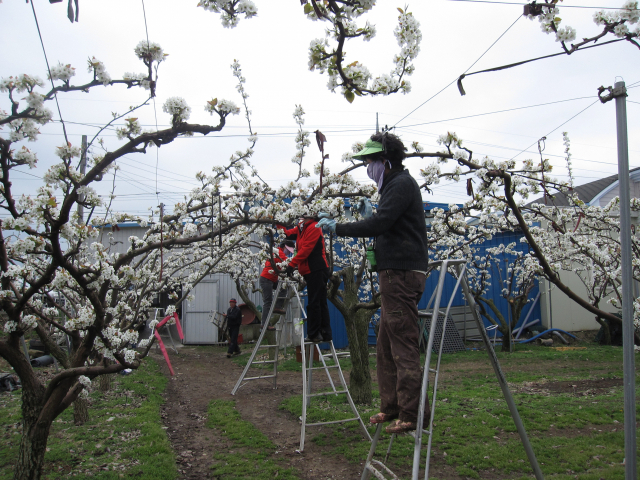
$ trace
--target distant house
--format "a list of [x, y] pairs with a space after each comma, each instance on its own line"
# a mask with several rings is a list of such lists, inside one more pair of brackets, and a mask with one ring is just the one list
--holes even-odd
[[[545, 280], [540, 282], [542, 317], [542, 324], [549, 328], [558, 328], [569, 331], [588, 330], [597, 329], [601, 327], [596, 321], [594, 315], [572, 301], [564, 294]], [[617, 174], [575, 187], [573, 192], [589, 206], [597, 206], [604, 207], [614, 198], [619, 196], [619, 183]], [[561, 280], [573, 291], [587, 297], [586, 291], [582, 283], [573, 272], [561, 271], [560, 276]], [[630, 192], [631, 198], [640, 198], [640, 168], [630, 169]], [[547, 197], [546, 204], [561, 207], [568, 207], [569, 205], [566, 195], [558, 193]], [[599, 304], [601, 309], [611, 312], [619, 311], [603, 301]], [[541, 197], [530, 203], [545, 204], [545, 198]], [[632, 223], [637, 223], [637, 218], [632, 212]]]

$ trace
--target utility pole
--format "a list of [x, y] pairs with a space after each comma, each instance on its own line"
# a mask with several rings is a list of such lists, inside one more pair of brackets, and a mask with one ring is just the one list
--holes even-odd
[[378, 113], [376, 113], [376, 133], [379, 133], [379, 128]]
[[[598, 94], [602, 104], [615, 98], [617, 133], [619, 196], [620, 210], [621, 275], [622, 291], [623, 355], [624, 411], [625, 471], [625, 480], [637, 480], [636, 435], [635, 376], [635, 369], [633, 309], [633, 281], [631, 239], [630, 194], [626, 102], [627, 93], [624, 81], [618, 81], [611, 87], [598, 89]], [[609, 95], [601, 96], [605, 90], [609, 90]]]
[[[80, 172], [84, 178], [86, 171], [87, 142], [87, 136], [82, 134], [82, 147], [81, 151]], [[83, 214], [84, 207], [79, 203], [85, 200], [85, 195], [79, 195], [78, 198], [77, 212], [78, 214], [80, 223], [84, 223]]]

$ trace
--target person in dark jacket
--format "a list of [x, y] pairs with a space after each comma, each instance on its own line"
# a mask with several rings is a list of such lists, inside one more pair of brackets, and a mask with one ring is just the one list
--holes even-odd
[[227, 358], [229, 358], [233, 355], [239, 355], [241, 351], [238, 345], [238, 339], [239, 331], [242, 321], [242, 314], [240, 309], [237, 305], [236, 299], [232, 297], [229, 301], [229, 307], [226, 314], [222, 314], [227, 318], [227, 323], [229, 331], [229, 345], [227, 353]]
[[[269, 324], [269, 313], [273, 300], [273, 294], [277, 287], [278, 277], [271, 263], [271, 259], [267, 259], [259, 280], [259, 284], [262, 291], [262, 297], [263, 301], [262, 310], [262, 327], [264, 327], [265, 323]], [[294, 252], [295, 241], [287, 240], [279, 245], [278, 253], [274, 255], [274, 260], [277, 264], [282, 262], [288, 257], [287, 252]], [[278, 299], [272, 313], [282, 314], [286, 313], [282, 306], [281, 301]], [[268, 325], [267, 330], [274, 330], [276, 328]]]
[[[377, 183], [380, 197], [376, 213], [371, 215], [366, 200], [359, 210], [370, 215], [362, 221], [340, 224], [329, 218], [322, 218], [318, 225], [341, 236], [360, 237], [375, 237], [375, 253], [382, 306], [379, 331], [377, 341], [377, 372], [381, 401], [381, 412], [369, 418], [371, 423], [382, 423], [394, 420], [385, 430], [390, 433], [400, 433], [416, 429], [421, 383], [421, 371], [419, 345], [418, 303], [424, 290], [428, 265], [428, 248], [424, 210], [419, 186], [402, 164], [406, 149], [398, 137], [388, 133], [374, 134], [366, 143], [364, 149], [353, 157], [364, 159], [368, 163], [367, 174]], [[425, 410], [429, 409], [427, 400]]]
[[330, 276], [330, 272], [325, 253], [325, 245], [322, 230], [315, 228], [317, 221], [309, 217], [303, 217], [298, 225], [292, 229], [284, 231], [288, 238], [296, 238], [297, 253], [289, 263], [286, 269], [287, 276], [291, 276], [296, 268], [306, 281], [308, 297], [307, 314], [307, 336], [305, 340], [316, 343], [333, 340], [327, 301], [327, 282]]

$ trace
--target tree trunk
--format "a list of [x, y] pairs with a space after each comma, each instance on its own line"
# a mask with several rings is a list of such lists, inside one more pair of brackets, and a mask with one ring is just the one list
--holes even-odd
[[46, 420], [38, 422], [39, 415], [41, 408], [35, 395], [23, 389], [22, 398], [22, 423], [23, 429], [18, 457], [16, 461], [14, 473], [14, 480], [39, 480], [42, 473], [46, 448], [51, 422]]
[[349, 343], [352, 363], [352, 369], [350, 373], [349, 388], [350, 393], [355, 403], [370, 405], [372, 400], [371, 379], [368, 356], [368, 326], [372, 314], [372, 310], [360, 309], [356, 310], [356, 306], [360, 303], [358, 296], [358, 285], [355, 281], [353, 267], [347, 267], [342, 272], [343, 290], [339, 292], [343, 300], [339, 299], [336, 291], [329, 299], [343, 315]]
[[355, 403], [369, 405], [372, 401], [372, 385], [369, 365], [368, 332], [368, 327], [371, 311], [361, 311], [354, 314], [348, 315], [349, 321], [345, 315], [345, 321], [350, 348], [350, 353], [352, 364], [352, 369], [350, 373], [349, 390], [352, 397]]
[[77, 427], [85, 424], [89, 417], [88, 410], [88, 403], [87, 399], [78, 397], [73, 403], [74, 409], [74, 423]]

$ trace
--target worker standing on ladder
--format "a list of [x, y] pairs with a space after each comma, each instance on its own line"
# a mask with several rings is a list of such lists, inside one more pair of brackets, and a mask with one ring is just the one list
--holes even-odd
[[[268, 317], [273, 300], [273, 294], [277, 287], [278, 276], [271, 263], [271, 259], [267, 259], [259, 280], [259, 284], [262, 291], [263, 306], [262, 307], [262, 327], [270, 321]], [[279, 245], [277, 256], [275, 253], [273, 259], [277, 265], [284, 262], [287, 257], [287, 252], [292, 253], [294, 250], [295, 242], [292, 240], [286, 240]], [[272, 312], [279, 314], [286, 314], [285, 310], [281, 308], [282, 302], [276, 299], [276, 304]], [[275, 330], [275, 327], [268, 325], [267, 330]]]
[[[406, 149], [398, 137], [387, 132], [374, 134], [366, 143], [364, 148], [352, 157], [366, 161], [368, 176], [377, 183], [380, 198], [376, 213], [372, 214], [368, 198], [361, 201], [357, 210], [366, 218], [358, 222], [338, 224], [331, 218], [321, 218], [317, 225], [340, 236], [357, 237], [375, 237], [374, 247], [382, 305], [379, 331], [377, 341], [377, 374], [381, 400], [381, 411], [370, 418], [370, 422], [375, 424], [394, 420], [385, 430], [389, 433], [401, 433], [416, 429], [421, 387], [421, 370], [419, 346], [419, 327], [417, 306], [424, 290], [428, 265], [428, 253], [426, 227], [422, 198], [418, 184], [402, 164]], [[425, 400], [425, 410], [430, 408]]]
[[303, 277], [307, 285], [308, 300], [307, 309], [307, 341], [316, 343], [332, 341], [332, 333], [327, 301], [327, 282], [331, 274], [326, 257], [324, 238], [321, 229], [316, 229], [317, 219], [310, 217], [302, 217], [296, 227], [284, 231], [288, 238], [296, 238], [297, 253], [289, 263], [286, 269], [287, 275], [291, 277], [296, 268]]

